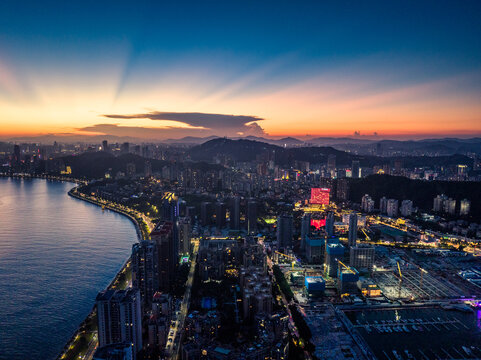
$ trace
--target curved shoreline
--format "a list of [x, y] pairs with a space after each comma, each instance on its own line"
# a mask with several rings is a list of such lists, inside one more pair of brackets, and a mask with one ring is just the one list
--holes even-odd
[[[125, 216], [133, 223], [137, 233], [137, 240], [139, 241], [144, 240], [144, 236], [142, 232], [141, 227], [137, 219], [132, 215], [122, 211], [101, 203], [92, 199], [87, 198], [80, 196], [77, 192], [77, 186], [68, 191], [68, 195], [79, 200], [85, 201], [98, 206], [107, 208], [107, 209], [115, 212]], [[64, 359], [62, 358], [70, 348], [70, 347], [76, 340], [81, 334], [80, 330], [86, 323], [88, 319], [92, 318], [95, 315], [96, 309], [95, 303], [90, 312], [80, 324], [69, 340], [67, 342], [59, 354], [56, 358], [56, 360]], [[112, 280], [106, 288], [109, 289], [113, 287], [115, 283], [119, 278], [121, 274], [125, 272], [130, 265], [130, 255], [123, 264]], [[78, 181], [74, 181], [77, 183], [83, 183]]]

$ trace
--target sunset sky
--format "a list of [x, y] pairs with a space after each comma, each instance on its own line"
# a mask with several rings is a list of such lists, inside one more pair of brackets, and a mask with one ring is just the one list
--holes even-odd
[[109, 135], [156, 139], [214, 135], [305, 136], [352, 136], [355, 131], [363, 135], [396, 138], [455, 136], [481, 136], [481, 1], [261, 1], [251, 2], [175, 1], [170, 6], [161, 2], [83, 1], [37, 1], [5, 0], [0, 2], [0, 138], [23, 138], [48, 134], [69, 135]]

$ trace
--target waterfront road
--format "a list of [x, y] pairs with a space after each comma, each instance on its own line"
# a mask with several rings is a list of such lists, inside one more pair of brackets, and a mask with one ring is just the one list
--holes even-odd
[[186, 284], [186, 287], [180, 310], [179, 314], [174, 324], [171, 328], [169, 334], [174, 331], [172, 336], [169, 335], [169, 339], [172, 339], [172, 342], [168, 342], [166, 348], [166, 353], [170, 359], [175, 360], [178, 358], [178, 354], [180, 349], [180, 344], [182, 337], [182, 333], [184, 326], [185, 319], [188, 313], [189, 306], [191, 294], [191, 290], [193, 283], [195, 271], [197, 256], [199, 248], [199, 242], [197, 239], [194, 243], [194, 247], [192, 255], [192, 260], [191, 265]]

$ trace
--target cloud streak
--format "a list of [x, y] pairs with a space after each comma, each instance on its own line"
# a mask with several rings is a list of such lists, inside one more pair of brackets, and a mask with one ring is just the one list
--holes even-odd
[[214, 114], [216, 113], [184, 112], [166, 112], [155, 111], [147, 113], [126, 115], [108, 114], [101, 115], [107, 118], [118, 119], [144, 119], [174, 121], [181, 122], [196, 127], [203, 127], [209, 129], [229, 129], [241, 127], [248, 125], [251, 123], [264, 120], [264, 119], [256, 116], [244, 115]]

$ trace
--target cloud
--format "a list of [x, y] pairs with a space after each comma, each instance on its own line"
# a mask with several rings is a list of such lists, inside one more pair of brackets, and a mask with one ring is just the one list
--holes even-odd
[[190, 113], [178, 112], [164, 112], [154, 111], [149, 113], [127, 115], [105, 114], [104, 117], [116, 119], [141, 119], [162, 120], [166, 120], [182, 122], [192, 126], [208, 128], [210, 129], [217, 128], [233, 128], [245, 125], [252, 122], [265, 120], [257, 116], [241, 115], [215, 114], [209, 113], [202, 113], [194, 112]]
[[184, 136], [201, 135], [237, 136], [240, 135], [253, 135], [260, 136], [267, 135], [264, 130], [257, 122], [265, 119], [257, 116], [220, 114], [192, 112], [167, 112], [153, 111], [153, 112], [137, 114], [105, 114], [101, 116], [106, 118], [122, 120], [141, 119], [148, 119], [163, 122], [161, 127], [153, 125], [152, 127], [123, 126], [118, 124], [98, 124], [77, 130], [82, 131], [87, 131], [109, 133], [114, 130], [117, 132], [126, 130], [133, 131], [137, 133], [154, 132], [158, 135], [162, 135], [174, 133]]

